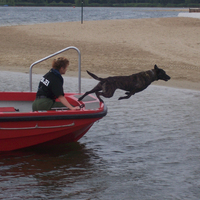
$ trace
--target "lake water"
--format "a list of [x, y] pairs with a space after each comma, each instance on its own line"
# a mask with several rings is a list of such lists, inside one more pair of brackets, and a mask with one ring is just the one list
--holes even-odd
[[[144, 91], [135, 95], [127, 100], [117, 101], [118, 97], [124, 94], [119, 89], [111, 99], [104, 99], [108, 109], [108, 115], [95, 124], [85, 136], [77, 143], [49, 149], [35, 149], [27, 151], [20, 151], [0, 154], [0, 199], [29, 199], [33, 200], [40, 199], [61, 199], [84, 200], [88, 199], [95, 200], [108, 200], [112, 199], [119, 200], [125, 199], [130, 200], [176, 200], [187, 200], [200, 200], [200, 125], [199, 121], [200, 117], [200, 92], [196, 91], [162, 87], [152, 85]], [[30, 80], [28, 74], [9, 72], [0, 72], [1, 90], [6, 91], [28, 91], [30, 86], [26, 83]], [[65, 77], [64, 91], [74, 91], [78, 92], [78, 83], [77, 78], [73, 78]], [[86, 91], [98, 82], [92, 79], [82, 79], [82, 91]], [[42, 75], [33, 75], [33, 90], [35, 91]]]
[[[0, 26], [16, 25], [23, 24], [47, 23], [55, 22], [76, 21], [81, 21], [81, 7], [72, 8], [74, 7], [0, 7]], [[96, 20], [101, 20], [124, 19], [128, 19], [149, 18], [172, 17], [177, 17], [180, 12], [183, 10], [179, 8], [110, 8], [108, 7], [104, 8], [98, 7], [96, 8], [84, 7], [83, 12], [83, 21]]]
[[[108, 109], [108, 115], [95, 124], [85, 136], [76, 143], [49, 149], [34, 149], [27, 151], [19, 151], [0, 154], [0, 199], [11, 200], [25, 199], [30, 200], [58, 200], [62, 199], [79, 200], [172, 200], [200, 200], [200, 194], [200, 95], [200, 91], [185, 90], [151, 85], [144, 91], [135, 95], [127, 100], [117, 101], [118, 97], [124, 94], [121, 90], [117, 91], [112, 99], [104, 99]], [[68, 21], [80, 21], [80, 8], [24, 8], [0, 7], [0, 26]], [[180, 13], [171, 9], [149, 8], [84, 8], [84, 20], [99, 20], [106, 19], [156, 17], [169, 17], [176, 16]], [[29, 74], [0, 71], [1, 91], [29, 91]], [[65, 91], [78, 92], [78, 82], [76, 78], [65, 78]], [[82, 79], [82, 93], [94, 86], [97, 82], [92, 79]], [[33, 75], [33, 90], [36, 91], [41, 75]]]

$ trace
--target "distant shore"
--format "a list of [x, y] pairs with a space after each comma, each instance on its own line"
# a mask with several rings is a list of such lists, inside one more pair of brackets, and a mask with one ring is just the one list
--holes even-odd
[[[41, 24], [0, 27], [1, 38], [0, 39], [2, 46], [0, 50], [0, 61], [1, 63], [0, 70], [9, 71], [29, 72], [29, 66], [34, 62], [53, 53], [69, 46], [76, 46], [81, 52], [82, 73], [83, 77], [90, 78], [85, 72], [88, 70], [96, 74], [104, 77], [114, 75], [128, 75], [153, 68], [155, 63], [159, 67], [164, 69], [172, 78], [169, 82], [165, 82], [159, 81], [158, 84], [168, 86], [200, 90], [200, 60], [199, 56], [200, 48], [200, 19], [176, 17], [175, 18], [139, 19], [117, 20], [93, 21], [86, 21], [82, 24], [79, 22], [72, 22]], [[78, 68], [77, 51], [71, 50], [60, 55], [68, 57], [70, 61], [70, 66], [67, 75], [74, 76], [77, 72]], [[52, 58], [34, 67], [32, 72], [42, 74], [48, 71], [51, 66]]]

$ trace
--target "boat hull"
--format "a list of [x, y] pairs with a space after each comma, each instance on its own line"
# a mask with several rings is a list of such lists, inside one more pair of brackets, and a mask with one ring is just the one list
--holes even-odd
[[[39, 123], [36, 121], [30, 123], [26, 123], [26, 128], [23, 123], [23, 122], [19, 124], [13, 128], [3, 128], [1, 125], [1, 130], [0, 151], [9, 151], [23, 148], [40, 144], [44, 143], [44, 145], [49, 145], [60, 144], [78, 141], [89, 129], [97, 119], [87, 119], [83, 120], [78, 120], [74, 122], [73, 120], [59, 120], [59, 122], [51, 122], [51, 126], [49, 126], [50, 121], [43, 121]], [[3, 127], [7, 126], [5, 123]], [[11, 125], [14, 126], [14, 124]]]
[[[3, 107], [4, 112], [0, 112], [0, 151], [9, 151], [33, 146], [38, 145], [51, 145], [75, 142], [79, 140], [91, 127], [95, 122], [105, 116], [107, 112], [106, 106], [100, 102], [95, 97], [91, 96], [89, 101], [81, 102], [88, 105], [79, 111], [63, 110], [58, 110], [38, 112], [21, 112], [13, 111], [5, 112], [6, 109]], [[5, 93], [0, 93], [1, 100], [0, 103], [7, 102], [13, 103], [13, 97], [18, 98], [21, 96], [17, 101], [23, 104], [23, 99], [26, 104], [28, 100], [30, 104], [34, 99], [35, 95], [31, 93], [18, 93], [18, 95], [15, 93], [12, 94], [3, 92]], [[80, 104], [78, 101], [79, 94], [64, 94], [68, 99], [72, 105], [76, 106]], [[94, 109], [94, 103], [99, 106]], [[93, 105], [93, 109], [89, 109], [91, 104]]]

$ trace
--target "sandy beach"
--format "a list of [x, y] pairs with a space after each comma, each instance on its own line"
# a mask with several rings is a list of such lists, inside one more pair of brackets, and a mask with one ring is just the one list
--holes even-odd
[[[155, 64], [166, 71], [170, 75], [172, 79], [166, 83], [159, 80], [158, 84], [161, 85], [191, 89], [200, 90], [200, 30], [200, 19], [180, 17], [174, 18], [142, 19], [117, 20], [97, 21], [86, 21], [82, 24], [79, 22], [72, 22], [41, 24], [0, 27], [0, 31], [1, 35], [0, 40], [2, 47], [0, 50], [0, 70], [9, 71], [28, 72], [30, 66], [33, 62], [69, 46], [76, 46], [81, 52], [82, 76], [90, 78], [84, 71], [88, 70], [103, 77], [110, 75], [128, 75], [153, 68]], [[71, 50], [60, 55], [68, 57], [70, 61], [70, 66], [67, 75], [72, 76], [77, 75], [78, 57], [76, 51]], [[52, 58], [34, 67], [33, 72], [43, 74], [51, 68]]]

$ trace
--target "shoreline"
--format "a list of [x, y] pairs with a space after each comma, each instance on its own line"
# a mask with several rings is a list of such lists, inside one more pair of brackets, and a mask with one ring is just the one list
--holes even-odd
[[[200, 60], [199, 56], [200, 42], [200, 20], [195, 18], [175, 17], [173, 18], [128, 19], [119, 20], [85, 21], [83, 25], [78, 22], [68, 22], [41, 24], [12, 26], [0, 27], [1, 36], [0, 41], [4, 48], [0, 48], [0, 64], [1, 62], [0, 70], [9, 71], [15, 71], [29, 73], [29, 67], [33, 62], [69, 46], [76, 46], [81, 52], [82, 77], [90, 78], [86, 71], [87, 70], [103, 77], [112, 76], [128, 75], [148, 70], [153, 68], [156, 63], [159, 68], [163, 68], [172, 79], [166, 83], [162, 81], [156, 82], [156, 85], [160, 85], [187, 89], [200, 90], [200, 75]], [[73, 50], [59, 55], [67, 57], [70, 61], [70, 65], [66, 74], [73, 77], [77, 72], [78, 60], [77, 52]], [[38, 65], [33, 68], [33, 73], [45, 74], [50, 69], [52, 58]]]

